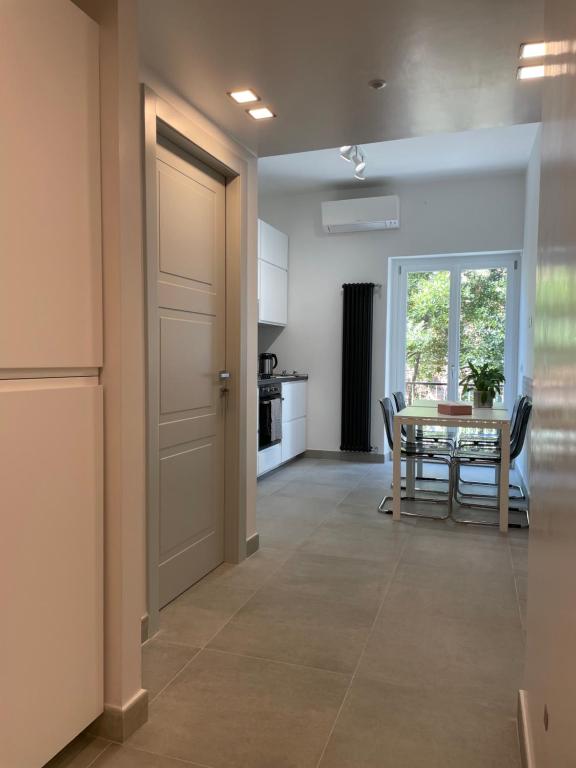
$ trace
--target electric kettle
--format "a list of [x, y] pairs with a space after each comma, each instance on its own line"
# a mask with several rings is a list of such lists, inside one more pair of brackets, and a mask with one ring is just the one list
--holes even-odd
[[278, 361], [276, 355], [272, 353], [263, 353], [259, 355], [259, 376], [262, 378], [268, 378], [272, 376], [274, 369], [278, 366]]

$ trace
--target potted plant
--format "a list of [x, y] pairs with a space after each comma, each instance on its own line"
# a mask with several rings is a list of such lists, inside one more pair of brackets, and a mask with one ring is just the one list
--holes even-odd
[[463, 387], [462, 394], [473, 391], [474, 405], [475, 408], [492, 408], [494, 399], [497, 393], [501, 395], [501, 385], [505, 382], [505, 378], [501, 368], [484, 362], [481, 366], [476, 366], [470, 361], [468, 361], [468, 369], [460, 382]]

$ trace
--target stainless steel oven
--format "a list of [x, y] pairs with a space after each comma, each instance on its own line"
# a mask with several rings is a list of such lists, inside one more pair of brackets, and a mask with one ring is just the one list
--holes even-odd
[[281, 442], [282, 434], [282, 397], [281, 384], [263, 381], [258, 383], [259, 395], [258, 426], [258, 449], [262, 450]]

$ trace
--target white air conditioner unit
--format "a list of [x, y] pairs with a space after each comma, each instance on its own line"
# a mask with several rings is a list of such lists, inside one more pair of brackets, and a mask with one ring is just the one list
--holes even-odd
[[329, 233], [339, 233], [367, 231], [389, 229], [398, 229], [400, 225], [399, 198], [395, 195], [389, 196], [351, 199], [336, 201], [322, 202], [322, 221], [324, 230]]

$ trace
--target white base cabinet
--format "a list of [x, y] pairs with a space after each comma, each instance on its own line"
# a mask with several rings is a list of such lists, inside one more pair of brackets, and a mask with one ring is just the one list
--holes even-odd
[[281, 443], [258, 452], [257, 467], [257, 475], [259, 476], [302, 454], [306, 449], [307, 381], [302, 381], [282, 382], [282, 438]]
[[259, 476], [273, 469], [282, 463], [282, 455], [281, 444], [278, 444], [264, 449], [258, 452], [257, 465], [257, 475]]
[[283, 424], [282, 432], [281, 455], [282, 463], [286, 462], [300, 454], [306, 450], [306, 416], [292, 420]]

